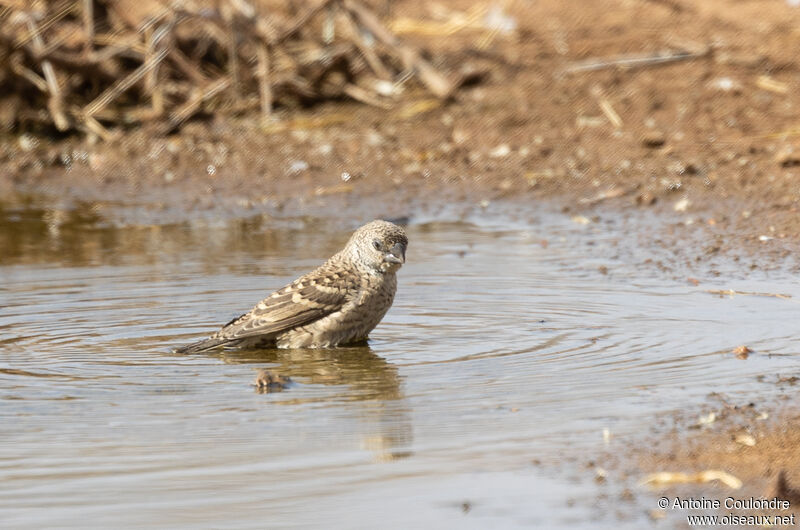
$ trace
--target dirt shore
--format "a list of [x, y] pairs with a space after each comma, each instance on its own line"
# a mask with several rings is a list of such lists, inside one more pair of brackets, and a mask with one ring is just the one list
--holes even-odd
[[[800, 465], [796, 456], [800, 435], [797, 425], [798, 416], [796, 408], [785, 405], [745, 403], [735, 405], [716, 395], [717, 411], [696, 417], [675, 419], [673, 427], [669, 432], [653, 439], [648, 449], [634, 448], [631, 460], [621, 460], [617, 455], [600, 462], [612, 471], [608, 474], [624, 477], [630, 488], [623, 491], [623, 496], [633, 498], [631, 491], [639, 491], [638, 502], [653, 520], [668, 519], [686, 528], [686, 515], [696, 513], [785, 516], [800, 513]], [[717, 510], [676, 508], [671, 502], [667, 510], [657, 505], [655, 499], [665, 497], [669, 499], [717, 499], [721, 504]], [[753, 509], [748, 506], [732, 509], [724, 504], [725, 499], [784, 499], [790, 504], [784, 509]]]
[[[395, 25], [404, 38], [435, 53], [434, 60], [444, 71], [456, 72], [464, 68], [488, 72], [483, 81], [460, 91], [453, 102], [443, 104], [410, 87], [398, 106], [388, 111], [342, 101], [307, 109], [281, 109], [273, 124], [257, 124], [252, 116], [218, 116], [189, 124], [176, 135], [161, 138], [144, 127], [126, 131], [118, 141], [93, 145], [74, 137], [53, 141], [26, 134], [9, 137], [0, 148], [0, 189], [40, 192], [63, 198], [133, 202], [158, 210], [229, 210], [236, 216], [267, 209], [310, 207], [377, 196], [390, 216], [421, 202], [476, 201], [510, 197], [524, 202], [557, 197], [587, 205], [608, 201], [626, 208], [659, 205], [685, 213], [703, 212], [705, 223], [727, 228], [747, 242], [760, 237], [797, 238], [800, 156], [796, 126], [800, 97], [796, 89], [798, 64], [787, 43], [794, 39], [800, 12], [783, 2], [726, 2], [604, 2], [575, 5], [558, 2], [512, 3], [506, 13], [517, 29], [507, 34], [467, 27], [447, 36], [422, 34], [413, 26]], [[471, 8], [471, 2], [452, 2], [445, 7], [407, 0], [395, 7], [393, 19], [440, 23]], [[673, 62], [653, 63], [646, 56], [678, 56]], [[631, 67], [597, 66], [632, 59]]]
[[[700, 3], [678, 0], [571, 2], [511, 2], [504, 13], [517, 27], [507, 34], [468, 26], [449, 35], [427, 35], [411, 24], [399, 31], [406, 40], [432, 51], [435, 63], [445, 71], [486, 71], [482, 81], [462, 89], [446, 104], [411, 86], [390, 111], [349, 102], [334, 102], [307, 109], [279, 109], [274, 123], [260, 124], [251, 116], [220, 115], [191, 122], [173, 136], [157, 136], [148, 126], [129, 130], [114, 142], [91, 144], [80, 137], [44, 138], [28, 132], [11, 135], [0, 142], [0, 194], [9, 205], [35, 193], [67, 209], [78, 203], [92, 203], [97, 216], [137, 223], [165, 223], [197, 216], [246, 216], [260, 213], [329, 215], [355, 204], [366, 214], [395, 217], [446, 205], [527, 204], [544, 200], [561, 202], [572, 215], [583, 215], [602, 205], [623, 213], [630, 209], [657, 209], [674, 216], [681, 229], [665, 243], [680, 249], [688, 230], [709, 242], [688, 250], [698, 260], [733, 248], [782, 263], [795, 254], [800, 237], [800, 136], [797, 129], [800, 106], [800, 69], [794, 45], [800, 26], [800, 10], [783, 1], [713, 0]], [[793, 456], [800, 440], [796, 413], [776, 406], [769, 409], [770, 421], [761, 423], [740, 411], [729, 416], [730, 427], [676, 432], [674, 440], [640, 456], [638, 470], [700, 471], [718, 467], [743, 480], [747, 494], [762, 495], [783, 470], [788, 484], [800, 488], [800, 462]], [[410, 0], [396, 3], [393, 19], [427, 20], [433, 27], [471, 8], [471, 1], [432, 4]], [[754, 445], [735, 441], [744, 432], [754, 440]]]

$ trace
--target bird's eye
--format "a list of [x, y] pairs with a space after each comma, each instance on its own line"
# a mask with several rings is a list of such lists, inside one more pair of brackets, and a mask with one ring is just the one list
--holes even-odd
[[380, 241], [378, 240], [373, 240], [372, 244], [375, 249], [377, 250], [381, 250], [382, 246]]

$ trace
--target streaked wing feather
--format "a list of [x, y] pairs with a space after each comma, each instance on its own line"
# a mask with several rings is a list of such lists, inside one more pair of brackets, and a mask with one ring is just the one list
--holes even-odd
[[339, 310], [345, 305], [357, 288], [354, 281], [345, 274], [330, 272], [318, 269], [277, 291], [261, 302], [250, 312], [235, 320], [218, 332], [217, 337], [233, 340], [256, 336], [275, 335], [284, 331], [313, 322]]

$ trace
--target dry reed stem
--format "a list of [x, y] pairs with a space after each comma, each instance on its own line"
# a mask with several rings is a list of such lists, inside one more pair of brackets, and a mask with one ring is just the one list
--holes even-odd
[[268, 46], [264, 43], [260, 43], [257, 47], [258, 59], [258, 71], [260, 100], [262, 119], [268, 119], [272, 112], [273, 97], [270, 76], [270, 51]]
[[421, 57], [417, 51], [405, 45], [392, 33], [384, 27], [372, 12], [359, 3], [352, 0], [343, 0], [343, 4], [348, 11], [353, 14], [362, 26], [376, 38], [395, 51], [405, 66], [415, 71], [424, 85], [435, 95], [443, 99], [449, 98], [456, 86], [435, 69], [428, 61]]

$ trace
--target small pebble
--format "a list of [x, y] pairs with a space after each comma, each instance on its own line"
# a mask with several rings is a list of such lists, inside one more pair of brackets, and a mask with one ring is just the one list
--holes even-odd
[[490, 158], [502, 158], [508, 156], [511, 152], [511, 148], [506, 144], [502, 144], [492, 149], [489, 153]]
[[744, 345], [741, 345], [733, 350], [733, 352], [737, 358], [743, 360], [748, 358], [749, 354], [753, 353], [753, 350], [748, 347]]
[[644, 133], [641, 138], [641, 142], [643, 146], [650, 148], [655, 148], [663, 146], [666, 142], [666, 138], [664, 134], [660, 131], [656, 130], [652, 130]]
[[775, 157], [775, 161], [782, 167], [786, 168], [800, 166], [800, 152], [788, 148], [779, 152]]

